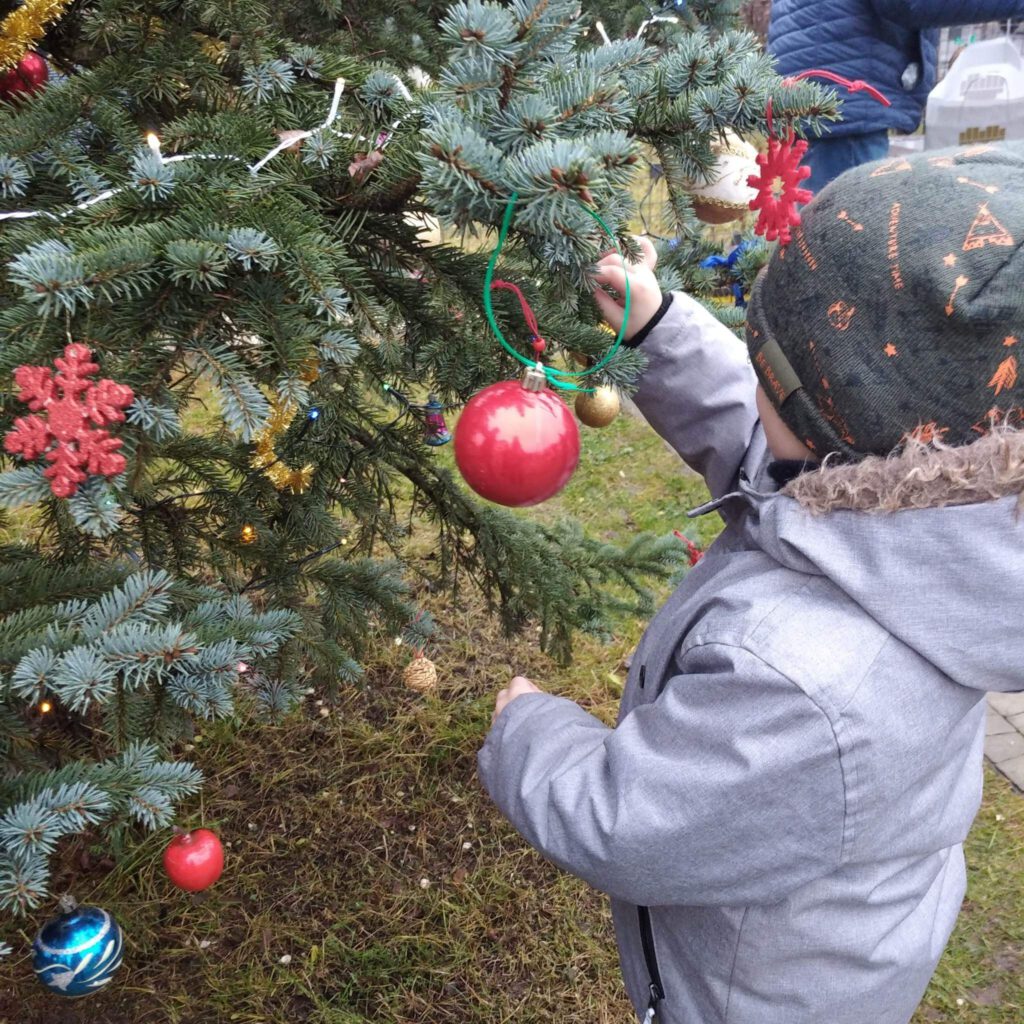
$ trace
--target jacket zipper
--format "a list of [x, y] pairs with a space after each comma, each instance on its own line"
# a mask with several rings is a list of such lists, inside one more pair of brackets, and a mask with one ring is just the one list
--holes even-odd
[[645, 1021], [652, 1022], [656, 1021], [657, 1008], [664, 998], [664, 991], [656, 954], [650, 912], [649, 908], [645, 906], [637, 907], [642, 949], [650, 981], [649, 989], [650, 997]]

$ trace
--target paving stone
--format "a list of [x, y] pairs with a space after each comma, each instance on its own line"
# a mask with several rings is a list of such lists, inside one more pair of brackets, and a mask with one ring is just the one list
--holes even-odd
[[1024, 756], [1024, 737], [1015, 731], [1010, 733], [988, 737], [985, 744], [985, 753], [992, 761], [999, 765], [1019, 756]]
[[[1015, 731], [1015, 725], [997, 713], [990, 710], [987, 715], [986, 722], [986, 736], [992, 736], [1010, 733]], [[1023, 731], [1017, 728], [1016, 731]], [[1023, 718], [1024, 716], [1017, 716]]]
[[1008, 721], [1018, 732], [1024, 733], [1024, 714], [1020, 714], [1011, 717]]
[[1018, 789], [1024, 790], [1024, 755], [1002, 762], [997, 766], [998, 770], [1008, 777]]
[[1020, 693], [990, 693], [988, 698], [990, 707], [1007, 718], [1020, 714], [1024, 714], [1024, 692]]

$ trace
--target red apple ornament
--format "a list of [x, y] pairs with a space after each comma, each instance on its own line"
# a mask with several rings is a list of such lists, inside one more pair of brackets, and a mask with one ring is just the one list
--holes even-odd
[[25, 54], [14, 68], [0, 74], [0, 100], [8, 101], [17, 98], [18, 94], [29, 94], [40, 90], [48, 79], [49, 71], [45, 58], [36, 53], [30, 52]]
[[543, 369], [530, 367], [521, 381], [508, 381], [492, 385], [477, 393], [467, 404], [456, 427], [454, 445], [456, 463], [467, 484], [484, 499], [509, 507], [525, 507], [543, 502], [561, 490], [573, 474], [579, 461], [580, 444], [579, 429], [572, 414], [562, 400], [547, 387]]
[[223, 847], [216, 834], [206, 829], [198, 829], [192, 832], [179, 831], [164, 850], [163, 861], [164, 868], [173, 885], [189, 892], [198, 892], [207, 888], [217, 881], [223, 871], [224, 861]]

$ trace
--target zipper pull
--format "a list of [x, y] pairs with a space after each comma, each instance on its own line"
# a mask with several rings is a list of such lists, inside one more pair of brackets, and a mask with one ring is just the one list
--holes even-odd
[[655, 982], [651, 982], [649, 989], [651, 997], [643, 1024], [657, 1024], [657, 1006], [664, 998], [664, 994], [660, 986]]
[[639, 676], [638, 680], [640, 689], [644, 689], [645, 685], [646, 677], [646, 664], [642, 664], [639, 671]]

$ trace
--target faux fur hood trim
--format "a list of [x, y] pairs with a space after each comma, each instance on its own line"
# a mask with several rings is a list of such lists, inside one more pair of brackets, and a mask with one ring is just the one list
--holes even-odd
[[816, 515], [836, 510], [851, 510], [872, 513], [886, 513], [909, 509], [923, 509], [980, 503], [1012, 495], [1020, 495], [1019, 510], [1024, 511], [1024, 430], [1000, 426], [971, 444], [960, 447], [946, 447], [937, 442], [927, 445], [912, 441], [899, 453], [889, 457], [869, 456], [854, 464], [829, 465], [827, 460], [820, 469], [804, 473], [785, 486], [782, 491]]

